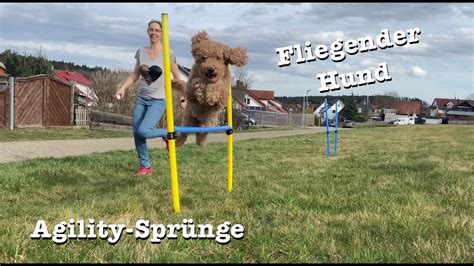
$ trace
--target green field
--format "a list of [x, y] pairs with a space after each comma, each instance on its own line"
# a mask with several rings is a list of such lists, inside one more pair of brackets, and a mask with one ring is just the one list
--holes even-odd
[[7, 130], [9, 129], [0, 130], [0, 142], [20, 141], [37, 140], [50, 140], [73, 139], [107, 138], [111, 138], [132, 137], [132, 133], [130, 132], [111, 131], [99, 130], [91, 130], [87, 128], [79, 129], [65, 129], [61, 128], [51, 129], [38, 129], [21, 129]]
[[[234, 146], [234, 190], [229, 194], [226, 189], [227, 146], [223, 143], [211, 143], [205, 148], [190, 144], [178, 149], [179, 190], [181, 198], [181, 213], [173, 214], [167, 153], [163, 148], [150, 151], [153, 164], [158, 170], [154, 175], [140, 178], [133, 176], [138, 167], [135, 151], [121, 151], [85, 156], [0, 164], [0, 262], [117, 262], [121, 263], [148, 262], [220, 262], [224, 263], [343, 262], [473, 262], [473, 220], [474, 126], [434, 125], [417, 125], [390, 128], [364, 128], [340, 131], [338, 154], [326, 159], [325, 134], [321, 133], [301, 136], [236, 142]], [[244, 239], [231, 239], [229, 244], [220, 244], [212, 239], [185, 239], [178, 234], [178, 239], [163, 239], [160, 244], [144, 240], [136, 240], [133, 235], [124, 234], [115, 246], [104, 240], [69, 240], [60, 246], [49, 240], [34, 240], [30, 238], [38, 219], [45, 220], [51, 234], [54, 224], [71, 219], [102, 220], [106, 223], [123, 223], [132, 229], [138, 219], [146, 219], [155, 224], [181, 224], [184, 219], [193, 219], [194, 224], [210, 224], [216, 227], [226, 221], [244, 226]]]
[[[80, 139], [116, 138], [120, 138], [133, 137], [132, 132], [122, 131], [92, 130], [87, 128], [77, 129], [66, 128], [46, 129], [39, 129], [35, 128], [33, 129], [21, 129], [7, 130], [9, 129], [0, 130], [0, 142], [26, 141], [45, 140], [57, 140]], [[235, 132], [241, 133], [267, 131], [272, 131], [279, 130], [277, 131], [287, 130], [302, 129], [298, 126], [280, 126], [276, 127], [262, 128], [257, 127], [249, 129], [235, 130]]]

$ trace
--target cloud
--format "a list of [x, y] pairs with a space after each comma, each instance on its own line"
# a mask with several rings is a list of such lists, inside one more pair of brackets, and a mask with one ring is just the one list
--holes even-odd
[[[329, 44], [336, 41], [338, 39], [345, 39], [344, 33], [341, 31], [335, 31], [331, 32], [322, 32], [310, 34], [306, 34], [302, 36], [302, 41], [309, 41], [313, 44]], [[304, 45], [304, 43], [301, 44]]]
[[77, 56], [77, 55], [90, 58], [101, 59], [105, 62], [110, 61], [115, 62], [112, 64], [123, 66], [130, 66], [126, 68], [133, 68], [134, 53], [137, 52], [124, 47], [103, 45], [83, 44], [67, 42], [37, 42], [33, 41], [11, 40], [0, 39], [0, 40], [5, 47], [15, 47], [15, 50], [34, 50], [39, 49], [49, 54], [64, 53]]
[[427, 72], [420, 67], [416, 66], [412, 66], [414, 67], [411, 67], [411, 75], [413, 75], [413, 76], [418, 78], [422, 78], [427, 76]]
[[[349, 18], [358, 18], [360, 23], [367, 23], [374, 22], [379, 23], [382, 21], [420, 21], [443, 17], [449, 17], [458, 13], [468, 15], [472, 15], [472, 8], [453, 5], [445, 3], [436, 4], [430, 3], [417, 3], [413, 4], [405, 3], [348, 3], [344, 4], [314, 4], [305, 11], [299, 12], [304, 15], [309, 19], [313, 21], [320, 21], [329, 20], [327, 21], [345, 20]], [[352, 20], [354, 23], [356, 20]]]

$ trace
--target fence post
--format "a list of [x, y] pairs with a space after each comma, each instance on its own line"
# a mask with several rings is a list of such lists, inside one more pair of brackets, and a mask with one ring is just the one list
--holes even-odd
[[10, 83], [9, 81], [10, 89], [10, 130], [13, 130], [14, 128], [14, 104], [15, 106], [14, 99], [14, 77], [10, 77]]
[[[75, 113], [75, 103], [74, 101], [75, 85], [73, 81], [71, 84], [71, 119], [71, 126], [73, 127], [75, 123], [75, 117], [74, 119]], [[77, 117], [76, 118], [77, 120]]]

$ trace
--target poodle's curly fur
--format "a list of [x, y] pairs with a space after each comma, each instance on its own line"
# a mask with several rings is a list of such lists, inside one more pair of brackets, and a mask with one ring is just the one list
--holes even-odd
[[[239, 47], [232, 48], [222, 43], [211, 40], [205, 31], [201, 31], [192, 37], [192, 54], [195, 61], [192, 67], [189, 78], [184, 89], [184, 96], [186, 100], [186, 106], [184, 110], [184, 118], [183, 125], [194, 127], [212, 127], [217, 125], [218, 121], [218, 115], [226, 106], [230, 91], [231, 75], [228, 65], [244, 66], [247, 62], [247, 49]], [[196, 133], [196, 143], [201, 146], [205, 146], [208, 133]], [[177, 138], [176, 142], [176, 146], [180, 146], [185, 143], [188, 134], [184, 133], [180, 133]], [[176, 84], [176, 87], [182, 87], [184, 84]]]

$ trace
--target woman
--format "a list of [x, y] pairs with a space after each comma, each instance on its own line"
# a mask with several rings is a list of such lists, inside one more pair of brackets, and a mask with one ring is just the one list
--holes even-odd
[[[160, 74], [156, 80], [150, 82], [149, 78], [140, 77], [140, 66], [146, 65], [155, 67], [158, 66], [160, 70], [164, 69], [163, 64], [163, 48], [161, 40], [162, 34], [162, 29], [161, 22], [156, 20], [151, 20], [148, 24], [148, 32], [150, 46], [138, 49], [135, 55], [136, 61], [135, 67], [133, 72], [118, 89], [115, 95], [118, 99], [123, 99], [126, 90], [140, 78], [140, 83], [137, 93], [137, 96], [133, 112], [133, 131], [136, 149], [141, 166], [136, 174], [138, 176], [151, 174], [154, 170], [150, 164], [146, 139], [161, 137], [167, 142], [166, 136], [168, 132], [164, 129], [158, 129], [154, 127], [159, 121], [163, 115], [166, 107], [165, 102], [164, 75]], [[180, 80], [180, 76], [174, 52], [170, 49], [171, 72], [175, 80]]]

